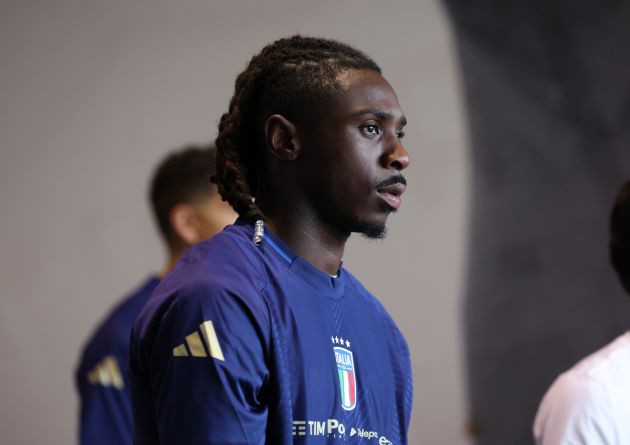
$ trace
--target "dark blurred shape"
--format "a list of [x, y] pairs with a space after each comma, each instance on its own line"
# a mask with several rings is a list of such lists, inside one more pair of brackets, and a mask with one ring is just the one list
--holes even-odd
[[444, 0], [454, 25], [466, 95], [472, 151], [472, 206], [466, 299], [464, 309], [471, 425], [479, 445], [532, 444], [532, 421], [544, 392], [559, 373], [630, 328], [630, 305], [609, 265], [606, 246], [608, 216], [615, 190], [630, 174], [630, 1], [563, 0], [481, 1]]

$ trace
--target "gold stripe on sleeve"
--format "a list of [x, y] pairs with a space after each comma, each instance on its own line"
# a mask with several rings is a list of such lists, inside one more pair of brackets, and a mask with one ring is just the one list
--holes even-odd
[[211, 356], [216, 359], [224, 361], [223, 353], [214, 329], [212, 321], [208, 320], [200, 325], [201, 330], [209, 350]]
[[197, 357], [206, 357], [207, 355], [200, 337], [198, 333], [195, 332], [185, 337], [192, 356]]
[[120, 390], [124, 387], [124, 383], [116, 358], [113, 356], [108, 356], [105, 360], [105, 365], [107, 369], [107, 372], [111, 378], [111, 383], [115, 388]]
[[188, 356], [188, 353], [184, 344], [180, 344], [180, 345], [174, 348], [173, 351], [173, 356], [177, 357], [184, 356]]
[[101, 385], [107, 386], [111, 385], [111, 375], [110, 377], [109, 371], [103, 360], [98, 366], [98, 380]]

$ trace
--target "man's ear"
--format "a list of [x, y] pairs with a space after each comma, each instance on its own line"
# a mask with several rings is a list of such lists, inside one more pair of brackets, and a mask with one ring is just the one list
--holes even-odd
[[297, 129], [295, 125], [283, 116], [278, 114], [274, 114], [267, 119], [264, 126], [266, 144], [273, 156], [282, 161], [293, 161], [300, 155], [300, 146], [297, 134]]
[[201, 240], [198, 231], [198, 223], [194, 208], [192, 205], [184, 203], [179, 203], [174, 206], [169, 213], [169, 221], [174, 232], [181, 242], [188, 247], [192, 246]]

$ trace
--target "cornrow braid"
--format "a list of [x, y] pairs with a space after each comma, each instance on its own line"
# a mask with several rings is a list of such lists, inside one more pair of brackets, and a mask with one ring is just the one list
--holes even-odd
[[274, 114], [281, 114], [289, 119], [297, 121], [316, 106], [322, 98], [335, 93], [339, 87], [337, 81], [340, 74], [350, 69], [367, 69], [381, 73], [379, 66], [365, 54], [349, 46], [336, 41], [295, 35], [291, 37], [280, 39], [265, 47], [251, 59], [247, 67], [236, 79], [234, 94], [230, 102], [228, 112], [221, 117], [216, 141], [217, 153], [216, 175], [211, 179], [217, 184], [219, 192], [224, 200], [228, 201], [241, 217], [251, 223], [266, 219], [255, 203], [258, 175], [257, 167], [260, 162], [263, 143], [263, 124], [268, 117]]

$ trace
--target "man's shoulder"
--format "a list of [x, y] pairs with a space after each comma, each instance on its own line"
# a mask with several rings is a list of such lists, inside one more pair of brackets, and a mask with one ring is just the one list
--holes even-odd
[[343, 271], [345, 275], [348, 285], [362, 301], [362, 303], [365, 308], [370, 308], [373, 314], [383, 321], [389, 332], [395, 337], [397, 342], [401, 342], [402, 346], [406, 349], [408, 348], [404, 336], [402, 332], [382, 302], [367, 289], [354, 275], [344, 268]]
[[605, 346], [584, 358], [567, 371], [560, 375], [553, 384], [551, 389], [558, 393], [571, 393], [573, 397], [587, 398], [592, 395], [611, 386], [615, 388], [621, 383], [625, 384], [630, 373], [630, 333], [626, 333]]
[[347, 283], [354, 291], [362, 297], [370, 301], [373, 301], [378, 303], [378, 299], [369, 291], [357, 277], [345, 267], [342, 267], [342, 273], [343, 273]]
[[583, 382], [583, 386], [594, 386], [601, 385], [605, 387], [616, 387], [620, 385], [628, 386], [628, 379], [627, 377], [630, 373], [630, 333], [626, 333], [588, 356], [581, 360], [563, 375], [566, 380]]
[[241, 279], [259, 280], [263, 279], [263, 267], [255, 245], [251, 242], [245, 229], [240, 226], [228, 226], [222, 232], [190, 249], [184, 254], [171, 275], [178, 278], [184, 276], [189, 277], [184, 280], [198, 285], [204, 283], [210, 283], [221, 286], [229, 286]]
[[343, 272], [345, 275], [348, 285], [355, 293], [361, 299], [380, 315], [390, 318], [389, 314], [382, 302], [359, 281], [351, 272], [344, 268]]
[[237, 226], [228, 226], [228, 229], [190, 249], [183, 257], [164, 283], [165, 288], [177, 289], [181, 295], [193, 298], [210, 292], [214, 294], [235, 293], [245, 297], [254, 290], [259, 290], [267, 284], [268, 278], [264, 272], [264, 267], [253, 243], [247, 237], [245, 232]]
[[581, 360], [570, 369], [558, 376], [546, 393], [539, 408], [534, 425], [534, 432], [539, 444], [558, 443], [550, 441], [550, 437], [569, 437], [573, 434], [588, 434], [591, 429], [597, 427], [602, 433], [611, 434], [617, 428], [615, 419], [621, 411], [625, 413], [630, 412], [630, 384], [627, 377], [630, 372], [630, 334], [625, 334]]
[[128, 348], [129, 337], [134, 321], [149, 298], [151, 293], [159, 283], [159, 279], [153, 276], [145, 280], [142, 284], [127, 295], [112, 309], [98, 325], [84, 344], [79, 365], [79, 369], [91, 366], [104, 356], [114, 354], [125, 356]]
[[86, 343], [87, 347], [91, 345], [103, 346], [107, 343], [119, 344], [120, 343], [127, 344], [131, 327], [135, 319], [150, 296], [152, 291], [157, 287], [159, 280], [157, 277], [150, 277], [141, 285], [121, 299], [99, 324]]
[[265, 311], [264, 304], [261, 299], [261, 289], [265, 287], [267, 278], [260, 262], [254, 252], [248, 251], [250, 243], [237, 233], [224, 232], [191, 248], [181, 259], [175, 268], [159, 285], [139, 315], [134, 328], [137, 334], [151, 329], [151, 324], [160, 322], [165, 316], [176, 313], [193, 316], [203, 313], [220, 311], [225, 307], [237, 306], [255, 312]]

